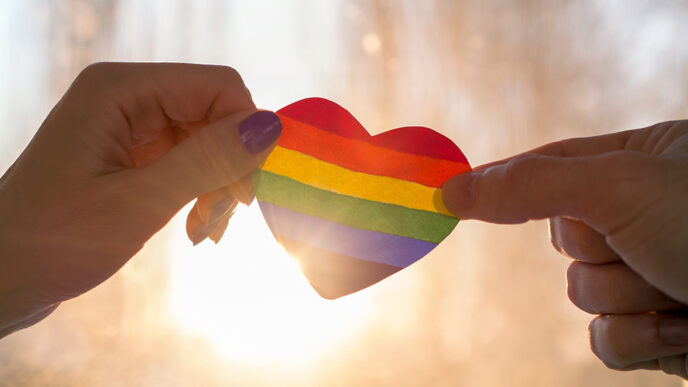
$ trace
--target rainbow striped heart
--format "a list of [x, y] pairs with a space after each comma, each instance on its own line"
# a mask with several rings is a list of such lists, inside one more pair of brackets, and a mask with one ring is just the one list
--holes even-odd
[[255, 171], [253, 177], [257, 200], [268, 225], [279, 243], [297, 260], [311, 285], [324, 298], [333, 299], [367, 287], [410, 265], [427, 254], [453, 230], [459, 220], [442, 203], [440, 186], [451, 176], [471, 169], [459, 147], [446, 137], [426, 127], [403, 127], [374, 136], [370, 135], [351, 114], [339, 105], [323, 98], [308, 98], [286, 106], [277, 112], [283, 124], [283, 131], [276, 147], [259, 170]]

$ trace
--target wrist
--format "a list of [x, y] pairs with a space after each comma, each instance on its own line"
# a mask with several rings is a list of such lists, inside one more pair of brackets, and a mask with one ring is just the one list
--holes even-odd
[[30, 326], [38, 322], [49, 315], [52, 311], [56, 309], [59, 303], [44, 303], [38, 302], [37, 297], [32, 296], [33, 292], [29, 284], [19, 279], [23, 278], [20, 270], [12, 265], [6, 255], [0, 255], [0, 338], [1, 338], [13, 332]]
[[[39, 319], [35, 319], [50, 310], [54, 310], [57, 304], [49, 302], [42, 302], [37, 294], [30, 268], [23, 264], [24, 258], [13, 241], [12, 232], [5, 227], [0, 227], [0, 337], [33, 324], [49, 314], [49, 312]], [[5, 225], [13, 223], [1, 222]]]

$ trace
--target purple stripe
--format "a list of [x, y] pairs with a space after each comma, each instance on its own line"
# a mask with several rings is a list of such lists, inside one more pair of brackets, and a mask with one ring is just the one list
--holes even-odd
[[266, 202], [259, 201], [260, 206], [266, 220], [276, 238], [283, 236], [335, 253], [372, 262], [385, 264], [403, 268], [411, 264], [426, 255], [434, 248], [436, 244], [416, 239], [373, 231], [359, 229], [308, 215]]

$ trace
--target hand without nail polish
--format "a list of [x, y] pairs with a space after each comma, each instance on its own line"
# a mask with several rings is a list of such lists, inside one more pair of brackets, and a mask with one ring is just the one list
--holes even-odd
[[482, 172], [469, 172], [454, 176], [445, 182], [442, 189], [442, 197], [446, 207], [454, 214], [460, 216], [462, 210], [470, 209], [475, 204], [475, 183]]

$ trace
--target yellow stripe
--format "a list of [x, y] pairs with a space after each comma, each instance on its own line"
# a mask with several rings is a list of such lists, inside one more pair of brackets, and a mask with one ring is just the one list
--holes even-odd
[[273, 173], [289, 177], [300, 182], [325, 190], [369, 200], [399, 205], [410, 208], [429, 211], [454, 216], [444, 205], [441, 199], [441, 189], [429, 187], [417, 183], [384, 176], [379, 176], [353, 171], [315, 158], [296, 151], [277, 146], [267, 159], [262, 169]]

